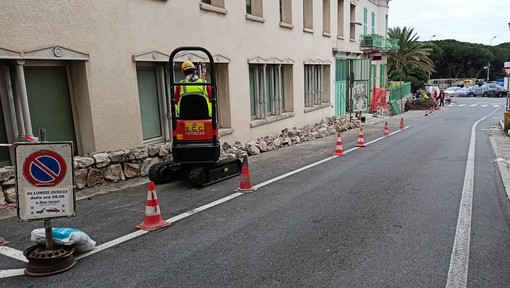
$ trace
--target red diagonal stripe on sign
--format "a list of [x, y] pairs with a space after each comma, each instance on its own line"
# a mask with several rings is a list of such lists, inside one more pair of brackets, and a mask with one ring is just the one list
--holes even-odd
[[39, 168], [45, 172], [51, 177], [54, 179], [55, 179], [59, 176], [53, 172], [53, 171], [48, 168], [36, 158], [33, 163], [35, 165]]

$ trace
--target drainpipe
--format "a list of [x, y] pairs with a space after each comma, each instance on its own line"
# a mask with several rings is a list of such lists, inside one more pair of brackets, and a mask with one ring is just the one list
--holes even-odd
[[18, 80], [19, 93], [22, 112], [25, 129], [25, 134], [29, 136], [34, 136], [32, 130], [28, 100], [25, 78], [24, 73], [23, 66], [26, 62], [23, 60], [18, 60], [17, 62], [16, 69]]

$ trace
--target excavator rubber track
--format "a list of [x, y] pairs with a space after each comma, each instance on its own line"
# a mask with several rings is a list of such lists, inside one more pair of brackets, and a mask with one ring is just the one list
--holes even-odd
[[212, 164], [196, 165], [198, 164], [179, 164], [171, 162], [166, 162], [155, 164], [150, 167], [148, 175], [150, 180], [157, 184], [163, 184], [182, 178], [187, 177], [191, 184], [196, 187], [203, 187], [240, 175], [242, 168], [242, 162], [238, 159], [233, 157], [231, 158], [226, 158]]
[[227, 158], [219, 161], [213, 164], [201, 166], [198, 166], [191, 168], [188, 174], [188, 178], [190, 182], [193, 186], [200, 187], [206, 186], [240, 175], [242, 168], [242, 163], [239, 159], [235, 158]]
[[162, 184], [170, 182], [178, 179], [184, 177], [185, 171], [181, 165], [175, 163], [169, 162], [164, 162], [162, 163], [155, 164], [150, 167], [148, 174], [150, 180], [157, 184]]

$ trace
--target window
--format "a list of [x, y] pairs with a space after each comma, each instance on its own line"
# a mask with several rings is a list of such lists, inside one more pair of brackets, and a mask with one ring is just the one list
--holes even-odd
[[207, 11], [214, 12], [222, 14], [227, 14], [227, 10], [225, 9], [225, 5], [224, 1], [226, 0], [201, 0], [200, 5], [200, 9]]
[[249, 64], [250, 91], [251, 113], [252, 119], [258, 119], [265, 118], [269, 116], [278, 115], [282, 114], [285, 110], [285, 77], [284, 76], [285, 72], [282, 64]]
[[280, 4], [280, 24], [292, 24], [292, 0], [279, 0]]
[[248, 14], [252, 14], [252, 1], [250, 0], [246, 0], [246, 13]]
[[304, 0], [303, 3], [303, 21], [304, 30], [309, 32], [313, 32], [313, 0]]
[[207, 4], [213, 6], [221, 8], [225, 8], [224, 0], [201, 0], [201, 3]]
[[325, 35], [329, 36], [330, 34], [330, 0], [323, 0], [323, 35]]
[[345, 38], [344, 37], [344, 0], [338, 0], [337, 13], [337, 37], [341, 39]]
[[356, 16], [355, 11], [356, 5], [353, 5], [351, 2], [350, 7], [350, 33], [349, 37], [350, 41], [355, 41], [356, 37]]
[[246, 14], [249, 15], [262, 18], [263, 16], [263, 1], [261, 0], [246, 0]]
[[[75, 118], [73, 112], [74, 102], [71, 76], [71, 63], [59, 61], [20, 61], [15, 63], [8, 61], [0, 61], [0, 96], [2, 104], [0, 126], [0, 143], [12, 143], [17, 141], [25, 135], [39, 136], [39, 129], [45, 129], [47, 141], [72, 141], [75, 155], [81, 152], [81, 143], [77, 143], [77, 134], [75, 128]], [[1, 147], [0, 152], [0, 166], [9, 165], [11, 160], [8, 147]], [[18, 89], [21, 85], [25, 86], [26, 90]], [[25, 102], [26, 108], [21, 109]]]
[[305, 107], [311, 107], [325, 103], [329, 103], [330, 99], [329, 94], [329, 75], [330, 65], [316, 64], [305, 64], [304, 69], [304, 82], [305, 96], [304, 94]]

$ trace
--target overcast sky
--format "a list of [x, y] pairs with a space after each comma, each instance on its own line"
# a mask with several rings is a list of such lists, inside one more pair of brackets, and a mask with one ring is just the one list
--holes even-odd
[[[501, 43], [510, 42], [510, 32], [508, 23], [510, 22], [510, 0], [391, 0], [389, 3], [389, 9], [388, 24], [389, 28], [402, 27], [414, 28], [414, 32], [420, 37], [418, 41], [428, 41], [433, 35], [437, 35], [432, 40], [454, 39], [460, 41], [465, 42], [496, 45]], [[492, 36], [496, 36], [496, 38], [491, 41]]]

